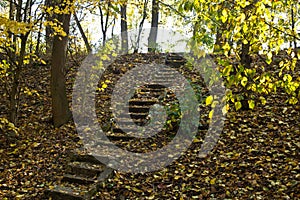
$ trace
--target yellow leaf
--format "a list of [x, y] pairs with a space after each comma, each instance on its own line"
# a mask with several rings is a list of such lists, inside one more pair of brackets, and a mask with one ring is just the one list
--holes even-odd
[[216, 181], [216, 178], [214, 178], [210, 180], [210, 184], [214, 185]]
[[44, 65], [46, 65], [46, 62], [43, 60], [41, 60], [41, 63]]
[[194, 138], [193, 142], [196, 143], [198, 143], [202, 141], [197, 138]]
[[15, 144], [10, 144], [10, 147], [15, 147], [17, 145]]
[[210, 97], [209, 95], [206, 99], [206, 106], [210, 105], [213, 101], [213, 96], [210, 95]]
[[222, 112], [224, 116], [228, 111], [229, 109], [229, 104], [226, 104], [222, 109]]
[[247, 77], [243, 77], [241, 81], [241, 84], [244, 88], [245, 87], [248, 81]]
[[223, 8], [222, 13], [221, 19], [224, 24], [227, 20], [228, 16], [227, 10], [225, 9], [224, 9]]
[[107, 84], [104, 83], [102, 86], [103, 89], [107, 88]]
[[262, 105], [265, 105], [266, 103], [266, 99], [264, 97], [260, 97], [260, 98]]
[[255, 101], [253, 100], [248, 100], [249, 107], [250, 109], [254, 109], [255, 105]]
[[209, 113], [209, 119], [212, 119], [214, 111], [215, 110], [211, 110]]
[[242, 105], [240, 101], [236, 102], [235, 103], [235, 109], [238, 110], [242, 107]]

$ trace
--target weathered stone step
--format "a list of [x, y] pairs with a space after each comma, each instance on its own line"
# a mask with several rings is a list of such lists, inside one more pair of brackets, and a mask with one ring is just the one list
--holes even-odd
[[165, 93], [163, 92], [165, 91], [153, 91], [155, 92], [151, 91], [143, 92], [142, 91], [138, 91], [138, 93], [137, 91], [133, 97], [136, 98], [151, 98], [155, 97], [153, 98], [157, 98]]
[[[131, 112], [130, 111], [129, 116], [134, 120], [146, 119], [148, 115], [148, 113], [139, 113]], [[128, 115], [129, 114], [126, 115], [121, 113], [118, 117], [121, 118], [126, 118]]]
[[178, 54], [168, 54], [165, 59], [165, 64], [168, 65], [172, 66], [173, 67], [179, 67], [185, 64], [186, 63], [186, 59], [182, 56]]
[[159, 101], [155, 98], [149, 98], [145, 99], [147, 98], [143, 99], [139, 98], [140, 99], [130, 99], [129, 101], [129, 105], [131, 106], [135, 105], [146, 106], [155, 104]]
[[148, 115], [148, 113], [130, 113], [131, 118], [136, 119], [145, 119]]
[[106, 134], [109, 139], [113, 141], [116, 140], [122, 140], [126, 141], [136, 138], [127, 134], [128, 133], [121, 132], [121, 130], [118, 132], [113, 132], [113, 133], [111, 132]]
[[132, 127], [127, 127], [122, 129], [117, 127], [118, 128], [113, 128], [113, 134], [122, 133], [129, 133], [136, 132], [139, 130]]
[[164, 92], [165, 90], [165, 88], [157, 88], [159, 89], [155, 88], [149, 88], [145, 86], [143, 87], [138, 89], [138, 91], [147, 93], [151, 92], [155, 93]]
[[[108, 161], [108, 159], [110, 159], [105, 156], [95, 156], [87, 154], [81, 154], [73, 153], [75, 154], [71, 155], [71, 161], [88, 162], [94, 164], [101, 164], [103, 163], [99, 161], [101, 160], [105, 160]], [[101, 143], [103, 143], [102, 140]]]
[[51, 199], [56, 200], [83, 200], [90, 199], [87, 194], [80, 194], [80, 192], [73, 189], [69, 187], [60, 186], [56, 185], [53, 189], [48, 189], [45, 191], [45, 195], [48, 199], [50, 197]]
[[165, 86], [158, 84], [150, 84], [145, 86], [146, 88], [155, 89], [165, 89]]
[[176, 77], [175, 71], [174, 73], [167, 72], [169, 73], [164, 72], [163, 74], [156, 75], [154, 81], [160, 80], [163, 81], [176, 81], [174, 80]]
[[118, 120], [117, 124], [124, 125], [122, 124], [127, 125], [129, 125], [133, 123], [138, 124], [138, 125], [147, 123], [148, 120], [146, 119], [140, 119], [124, 118], [118, 118]]
[[148, 113], [151, 106], [149, 105], [144, 106], [146, 105], [132, 105], [130, 106], [129, 107], [129, 111], [132, 113]]
[[92, 184], [96, 182], [98, 180], [95, 178], [89, 178], [78, 175], [68, 174], [64, 174], [62, 180], [60, 181], [65, 182], [73, 183], [84, 184]]
[[170, 86], [174, 84], [174, 80], [156, 80], [154, 81], [155, 85], [159, 85], [163, 87], [167, 87], [166, 88], [169, 86]]
[[67, 172], [71, 174], [73, 174], [85, 176], [88, 178], [94, 178], [98, 176], [101, 172], [103, 172], [106, 167], [102, 164], [95, 164], [87, 162], [80, 162], [76, 161], [68, 164], [68, 167]]

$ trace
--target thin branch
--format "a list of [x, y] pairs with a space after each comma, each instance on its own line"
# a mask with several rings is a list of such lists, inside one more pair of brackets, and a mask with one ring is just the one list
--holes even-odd
[[183, 15], [183, 14], [176, 9], [171, 5], [165, 3], [161, 1], [157, 1], [160, 2], [158, 3], [170, 9], [180, 16], [185, 19], [190, 18], [191, 18], [191, 17]]
[[285, 31], [278, 28], [265, 21], [264, 20], [265, 24], [266, 24], [280, 32], [288, 36], [295, 38], [295, 39], [300, 41], [300, 38], [295, 35], [290, 34], [285, 32]]

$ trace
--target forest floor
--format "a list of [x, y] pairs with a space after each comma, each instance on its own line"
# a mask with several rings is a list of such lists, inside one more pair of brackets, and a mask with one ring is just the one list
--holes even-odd
[[[219, 140], [212, 152], [205, 158], [198, 157], [203, 132], [198, 135], [199, 139], [194, 142], [184, 155], [170, 165], [158, 171], [144, 174], [132, 174], [115, 171], [113, 177], [107, 180], [94, 199], [207, 199], [211, 198], [224, 199], [300, 199], [300, 170], [299, 166], [300, 132], [300, 113], [299, 104], [291, 105], [285, 103], [287, 93], [279, 92], [265, 96], [268, 102], [264, 105], [259, 104], [252, 110], [247, 109], [236, 112], [233, 108], [227, 113], [224, 127]], [[43, 191], [51, 185], [62, 176], [69, 152], [82, 147], [82, 143], [79, 139], [73, 121], [59, 128], [55, 128], [51, 125], [50, 66], [39, 66], [26, 69], [23, 75], [22, 88], [27, 87], [31, 92], [22, 91], [18, 124], [18, 134], [12, 136], [5, 133], [0, 135], [0, 199], [42, 199]], [[114, 73], [107, 73], [105, 79], [113, 82], [116, 78], [130, 69], [129, 64], [151, 62], [162, 58], [158, 56], [138, 54], [125, 57], [114, 69]], [[68, 72], [68, 94], [71, 101], [72, 87], [78, 66], [78, 62], [71, 62]], [[1, 98], [0, 117], [7, 117], [7, 99]], [[98, 102], [99, 109], [105, 109], [105, 100]], [[101, 97], [105, 96], [111, 90], [109, 86], [104, 92]], [[204, 112], [203, 120], [205, 125], [207, 119], [207, 112]], [[300, 69], [299, 65], [296, 69], [295, 76], [299, 76]], [[99, 116], [99, 120], [107, 120], [108, 116]]]

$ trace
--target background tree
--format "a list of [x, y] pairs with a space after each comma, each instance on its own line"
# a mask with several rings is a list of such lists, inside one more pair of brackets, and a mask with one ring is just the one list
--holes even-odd
[[128, 34], [127, 15], [127, 0], [126, 1], [122, 1], [120, 5], [121, 24], [121, 34], [122, 46], [122, 50], [125, 52], [123, 53], [128, 53]]
[[157, 40], [158, 23], [159, 21], [159, 1], [157, 0], [152, 0], [152, 10], [151, 27], [150, 34], [148, 40], [148, 51], [150, 52], [154, 52], [156, 50], [157, 46], [156, 40]]
[[[58, 127], [64, 124], [70, 119], [71, 115], [69, 108], [69, 104], [67, 99], [66, 90], [66, 65], [67, 49], [69, 29], [71, 15], [73, 4], [73, 0], [65, 3], [61, 2], [57, 2], [56, 8], [58, 8], [61, 12], [57, 15], [57, 19], [62, 25], [62, 30], [54, 36], [52, 51], [52, 55], [51, 78], [51, 88], [52, 104], [52, 108], [53, 122], [55, 127]], [[62, 11], [67, 10], [64, 12]]]

